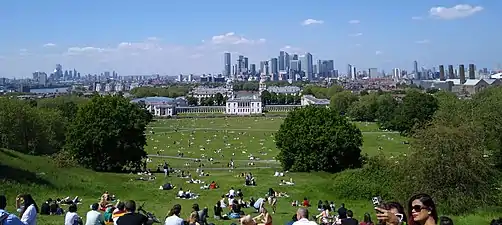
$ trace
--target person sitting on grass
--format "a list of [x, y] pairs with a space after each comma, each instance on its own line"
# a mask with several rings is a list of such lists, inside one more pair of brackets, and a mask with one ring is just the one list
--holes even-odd
[[310, 202], [306, 196], [303, 200], [302, 205], [304, 207], [310, 207]]
[[260, 212], [260, 209], [263, 207], [264, 203], [268, 201], [267, 198], [259, 198], [254, 202], [253, 207], [257, 212]]
[[53, 200], [50, 197], [48, 200], [43, 203], [42, 204], [40, 208], [40, 214], [43, 215], [50, 215], [50, 205]]
[[144, 215], [139, 213], [136, 213], [136, 203], [132, 200], [130, 200], [125, 202], [125, 210], [126, 212], [123, 216], [119, 217], [116, 223], [118, 225], [149, 225], [153, 224], [154, 221], [150, 219]]
[[217, 189], [218, 187], [218, 186], [215, 181], [212, 181], [209, 186], [209, 189]]
[[192, 212], [190, 215], [190, 216], [187, 221], [188, 221], [188, 225], [202, 225], [196, 220], [198, 220], [197, 217], [198, 217], [196, 212]]
[[240, 219], [240, 225], [257, 225], [255, 220], [253, 220], [253, 218], [249, 215], [245, 216]]
[[253, 220], [257, 221], [261, 221], [257, 224], [260, 225], [272, 225], [272, 217], [270, 213], [269, 214], [267, 210], [263, 206], [260, 210], [260, 214], [257, 216], [253, 218]]
[[223, 208], [221, 206], [221, 202], [219, 201], [217, 201], [214, 207], [214, 219], [218, 220], [223, 219]]
[[164, 224], [165, 225], [184, 225], [184, 220], [180, 218], [181, 210], [181, 205], [177, 204], [173, 206], [173, 207], [169, 212], [166, 217]]
[[69, 207], [65, 217], [65, 225], [82, 225], [83, 223], [82, 219], [77, 213], [77, 205], [75, 204], [71, 204]]
[[5, 209], [7, 205], [7, 200], [5, 196], [4, 195], [0, 195], [0, 224], [7, 225], [24, 225], [24, 224], [15, 214], [11, 214], [6, 211], [5, 210]]
[[38, 212], [39, 214], [39, 208], [30, 194], [23, 194], [25, 195], [20, 195], [16, 200], [16, 205], [18, 209], [21, 209], [20, 213], [21, 217], [21, 221], [26, 225], [36, 225], [37, 217]]
[[116, 225], [117, 220], [126, 213], [125, 208], [125, 203], [120, 201], [118, 201], [114, 210], [112, 213], [112, 220]]
[[226, 208], [227, 206], [225, 202], [226, 198], [225, 195], [222, 195], [220, 201], [220, 205], [222, 208]]
[[91, 209], [86, 215], [86, 221], [85, 225], [104, 225], [104, 216], [98, 211], [99, 207], [99, 203], [95, 203], [91, 205]]

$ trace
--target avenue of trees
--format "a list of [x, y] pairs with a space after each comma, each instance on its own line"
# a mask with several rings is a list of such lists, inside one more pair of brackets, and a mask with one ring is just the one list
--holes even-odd
[[119, 95], [115, 96], [102, 96], [96, 95], [89, 99], [75, 96], [66, 96], [29, 101], [12, 98], [0, 98], [0, 148], [7, 148], [27, 154], [40, 155], [51, 155], [60, 166], [71, 166], [77, 163], [87, 168], [99, 171], [121, 171], [125, 169], [135, 169], [140, 167], [146, 155], [144, 148], [146, 143], [145, 130], [147, 125], [152, 119], [152, 115], [137, 104], [130, 103], [130, 100]]
[[[314, 171], [340, 172], [335, 175], [331, 189], [336, 196], [361, 200], [366, 200], [379, 194], [383, 199], [404, 201], [414, 193], [423, 192], [431, 194], [435, 199], [443, 213], [456, 214], [471, 212], [477, 208], [502, 205], [502, 199], [499, 191], [502, 165], [502, 87], [492, 87], [482, 91], [468, 99], [458, 99], [455, 95], [445, 92], [426, 93], [416, 89], [407, 89], [402, 96], [380, 93], [370, 93], [357, 96], [351, 96], [339, 91], [331, 97], [334, 102], [349, 102], [342, 110], [338, 108], [322, 109], [310, 107], [295, 110], [288, 115], [276, 136], [276, 145], [281, 151], [278, 157], [284, 169], [301, 172]], [[346, 120], [374, 121], [384, 128], [400, 132], [410, 138], [409, 152], [390, 156], [382, 152], [378, 155], [371, 157], [359, 154], [364, 137], [358, 130]]]

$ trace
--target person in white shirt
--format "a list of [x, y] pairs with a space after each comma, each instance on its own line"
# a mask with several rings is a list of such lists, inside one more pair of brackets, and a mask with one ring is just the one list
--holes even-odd
[[293, 225], [317, 225], [317, 223], [313, 221], [309, 221], [308, 219], [309, 213], [308, 214], [308, 209], [302, 207], [297, 210], [297, 217], [298, 221], [294, 222]]
[[80, 217], [76, 212], [77, 212], [77, 205], [75, 204], [71, 204], [69, 207], [68, 211], [65, 216], [65, 225], [81, 225], [82, 223], [82, 221]]
[[22, 222], [26, 225], [36, 225], [37, 223], [37, 215], [39, 211], [39, 209], [35, 202], [30, 194], [24, 194], [26, 195], [21, 195], [17, 198], [16, 199], [16, 205], [20, 211], [21, 215], [21, 222]]
[[181, 207], [181, 205], [177, 204], [173, 206], [173, 207], [168, 214], [165, 220], [165, 221], [164, 225], [184, 225], [184, 221], [181, 217], [180, 219]]
[[177, 196], [177, 197], [184, 198], [185, 198], [185, 193], [182, 188], [180, 188], [178, 193]]
[[229, 189], [228, 197], [232, 199], [235, 197], [235, 191], [233, 187], [231, 187], [230, 191]]
[[99, 203], [95, 203], [91, 205], [91, 211], [87, 212], [86, 217], [86, 221], [85, 225], [104, 225], [104, 216], [98, 211], [99, 207]]

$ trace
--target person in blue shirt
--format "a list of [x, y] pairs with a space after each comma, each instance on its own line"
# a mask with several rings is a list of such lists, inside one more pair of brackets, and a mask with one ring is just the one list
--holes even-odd
[[24, 225], [21, 221], [17, 216], [13, 214], [9, 214], [5, 209], [7, 205], [7, 201], [5, 196], [4, 195], [0, 195], [0, 224], [5, 225]]

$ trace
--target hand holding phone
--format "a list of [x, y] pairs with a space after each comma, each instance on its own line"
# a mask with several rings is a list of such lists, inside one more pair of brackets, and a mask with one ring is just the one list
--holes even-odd
[[390, 225], [398, 225], [401, 221], [402, 223], [403, 215], [401, 214], [396, 214], [389, 211], [389, 210], [378, 207], [374, 207], [377, 212], [377, 220], [383, 222], [383, 224]]

